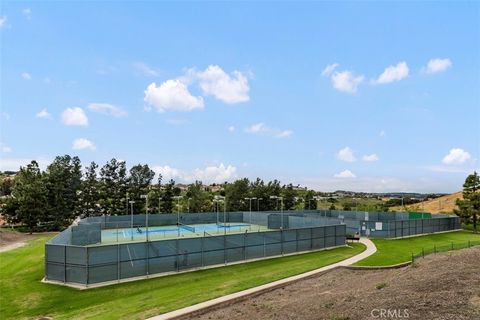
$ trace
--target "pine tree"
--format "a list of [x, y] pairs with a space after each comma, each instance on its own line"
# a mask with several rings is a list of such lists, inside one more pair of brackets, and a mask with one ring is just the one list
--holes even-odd
[[102, 167], [100, 171], [100, 186], [99, 190], [100, 194], [100, 206], [103, 213], [109, 215], [126, 214], [126, 210], [127, 182], [128, 184], [126, 165], [124, 161], [117, 161], [114, 157]]
[[53, 162], [47, 167], [46, 174], [46, 184], [48, 201], [47, 220], [56, 228], [69, 226], [74, 218], [78, 198], [77, 194], [81, 185], [81, 163], [78, 157], [72, 157], [68, 155], [57, 156]]
[[292, 184], [288, 184], [288, 185], [283, 187], [283, 193], [282, 191], [284, 209], [287, 210], [291, 210], [295, 209], [295, 196], [296, 194]]
[[161, 211], [164, 213], [172, 213], [173, 211], [173, 198], [175, 195], [174, 190], [175, 186], [175, 182], [174, 180], [170, 180], [166, 185], [162, 197], [161, 205], [162, 209]]
[[465, 222], [473, 224], [473, 228], [476, 233], [477, 231], [477, 226], [478, 218], [480, 214], [480, 176], [475, 172], [468, 176], [465, 181], [463, 185], [463, 200], [457, 199], [456, 204], [460, 209], [454, 211], [460, 215]]
[[150, 169], [148, 165], [143, 165], [139, 164], [134, 166], [130, 169], [130, 176], [128, 180], [128, 191], [130, 199], [135, 201], [134, 208], [134, 214], [145, 213], [145, 207], [146, 203], [145, 199], [141, 199], [141, 195], [147, 195], [149, 187], [155, 175], [154, 171]]
[[30, 233], [34, 232], [35, 227], [45, 221], [47, 209], [47, 189], [45, 185], [45, 176], [42, 174], [36, 161], [32, 161], [27, 167], [22, 167], [16, 177], [14, 186], [12, 192], [13, 198], [16, 202], [16, 209], [14, 215], [13, 221], [26, 225]]
[[97, 170], [98, 166], [95, 162], [91, 162], [90, 166], [86, 167], [86, 171], [81, 186], [81, 190], [79, 193], [79, 197], [77, 207], [77, 214], [87, 217], [90, 216], [97, 216], [102, 214], [102, 213], [99, 207], [100, 194], [99, 193], [99, 183], [96, 170]]

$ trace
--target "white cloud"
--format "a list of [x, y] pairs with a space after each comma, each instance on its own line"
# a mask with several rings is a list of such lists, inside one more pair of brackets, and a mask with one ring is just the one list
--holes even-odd
[[51, 115], [45, 107], [44, 110], [43, 108], [40, 112], [39, 111], [36, 115], [37, 118], [46, 119], [51, 119], [52, 117]]
[[435, 59], [430, 59], [428, 62], [426, 67], [422, 68], [422, 71], [428, 74], [431, 74], [440, 72], [444, 71], [452, 66], [452, 63], [450, 59], [447, 58], [443, 59], [437, 58]]
[[333, 177], [338, 178], [354, 178], [357, 176], [349, 170], [345, 170], [339, 173], [333, 175], [335, 176]]
[[136, 62], [132, 64], [137, 74], [145, 76], [156, 77], [160, 74], [155, 70], [148, 66], [146, 63], [142, 62]]
[[331, 74], [335, 69], [338, 65], [337, 63], [332, 63], [334, 64], [327, 65], [324, 69], [321, 74], [322, 76], [326, 76], [327, 77], [331, 75]]
[[290, 137], [293, 133], [293, 131], [291, 130], [284, 130], [279, 132], [273, 135], [276, 137], [279, 138], [286, 138]]
[[185, 84], [179, 80], [167, 80], [157, 87], [155, 83], [150, 84], [145, 91], [144, 101], [156, 108], [157, 112], [174, 111], [182, 111], [180, 112], [191, 111], [197, 109], [202, 109], [204, 105], [203, 97], [200, 96], [196, 97], [191, 94]]
[[290, 137], [293, 133], [293, 131], [291, 130], [280, 130], [268, 127], [262, 121], [261, 123], [257, 123], [250, 126], [245, 129], [245, 132], [249, 134], [266, 134], [272, 136], [276, 138], [286, 138]]
[[122, 117], [127, 116], [127, 112], [122, 109], [122, 108], [106, 103], [91, 103], [87, 106], [89, 110], [103, 114], [108, 115], [115, 117]]
[[356, 160], [356, 158], [352, 149], [347, 146], [347, 147], [344, 148], [338, 151], [337, 155], [336, 155], [339, 160], [347, 162], [355, 162]]
[[22, 10], [23, 15], [29, 20], [31, 19], [31, 15], [32, 11], [30, 8], [26, 8]]
[[235, 131], [235, 127], [233, 126], [229, 126], [228, 129], [229, 132], [234, 132]]
[[23, 72], [21, 75], [22, 78], [26, 80], [30, 80], [32, 79], [31, 74], [27, 72]]
[[386, 135], [386, 134], [385, 130], [381, 130], [379, 133], [380, 138], [381, 137], [385, 137]]
[[245, 132], [252, 134], [254, 134], [268, 131], [268, 129], [265, 125], [264, 123], [256, 123], [245, 129]]
[[0, 16], [0, 29], [1, 29], [6, 26], [7, 18], [6, 16], [2, 16], [1, 18]]
[[157, 173], [162, 174], [164, 180], [174, 179], [178, 182], [189, 183], [199, 180], [205, 183], [222, 183], [226, 181], [230, 181], [237, 178], [237, 168], [231, 165], [225, 166], [222, 162], [217, 166], [208, 166], [202, 169], [198, 168], [191, 171], [186, 171], [171, 167], [167, 165], [163, 166], [157, 166], [152, 169]]
[[379, 160], [379, 156], [378, 158], [377, 154], [373, 154], [369, 155], [364, 155], [362, 158], [363, 161], [370, 162], [374, 162]]
[[400, 62], [396, 65], [392, 65], [386, 68], [383, 73], [379, 76], [375, 83], [380, 84], [385, 84], [401, 80], [408, 76], [409, 72], [409, 69], [407, 64], [405, 61], [401, 61], [403, 62]]
[[4, 143], [0, 142], [0, 152], [5, 153], [9, 153], [13, 151], [11, 147], [10, 147]]
[[449, 153], [443, 158], [442, 162], [445, 164], [450, 165], [461, 164], [470, 159], [471, 155], [467, 152], [460, 148], [454, 148], [449, 151]]
[[334, 88], [340, 91], [348, 93], [354, 93], [357, 91], [358, 85], [364, 81], [364, 76], [362, 75], [358, 76], [354, 75], [351, 71], [346, 70], [339, 72], [334, 72], [331, 77], [332, 84]]
[[95, 144], [89, 140], [84, 138], [78, 138], [73, 141], [72, 148], [74, 150], [95, 150], [96, 148]]
[[82, 108], [76, 107], [72, 108], [68, 108], [64, 110], [61, 117], [62, 117], [62, 122], [67, 125], [86, 126], [88, 126], [88, 119], [85, 113]]
[[230, 75], [226, 73], [217, 65], [210, 65], [203, 71], [189, 70], [191, 76], [195, 76], [199, 80], [199, 85], [205, 95], [210, 95], [228, 104], [234, 104], [249, 101], [249, 86], [247, 77], [239, 71], [235, 70]]

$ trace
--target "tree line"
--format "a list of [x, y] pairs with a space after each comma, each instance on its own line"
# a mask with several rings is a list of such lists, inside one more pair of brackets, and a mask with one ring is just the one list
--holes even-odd
[[182, 191], [173, 180], [163, 183], [161, 174], [154, 182], [155, 172], [146, 164], [138, 164], [128, 169], [124, 161], [112, 159], [101, 167], [93, 161], [83, 169], [79, 157], [59, 156], [42, 172], [37, 162], [33, 161], [18, 171], [13, 179], [3, 179], [1, 184], [2, 198], [1, 211], [9, 223], [25, 226], [28, 231], [43, 230], [57, 230], [69, 226], [76, 217], [82, 217], [106, 215], [123, 215], [129, 213], [139, 214], [147, 211], [152, 214], [162, 213], [181, 212], [241, 211], [256, 210], [264, 211], [271, 210], [290, 210], [300, 205], [307, 209], [316, 209], [317, 203], [313, 200], [316, 193], [312, 190], [300, 191], [295, 189], [292, 184], [283, 185], [277, 180], [265, 182], [259, 178], [253, 181], [245, 178], [229, 183], [225, 182], [220, 190], [213, 192], [204, 187], [201, 181], [194, 182]]

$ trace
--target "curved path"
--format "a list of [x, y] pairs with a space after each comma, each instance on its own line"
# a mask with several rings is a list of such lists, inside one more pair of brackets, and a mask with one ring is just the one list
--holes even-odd
[[366, 250], [359, 254], [339, 262], [304, 273], [255, 287], [217, 298], [203, 302], [187, 307], [159, 315], [148, 319], [149, 320], [163, 320], [172, 319], [190, 314], [206, 308], [210, 308], [222, 303], [231, 302], [254, 295], [287, 285], [296, 281], [339, 267], [351, 265], [375, 253], [378, 250], [372, 241], [366, 238], [361, 238], [359, 242], [366, 246]]

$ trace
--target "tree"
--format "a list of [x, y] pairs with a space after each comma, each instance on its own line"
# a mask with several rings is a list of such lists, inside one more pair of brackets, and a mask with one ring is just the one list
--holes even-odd
[[0, 175], [0, 197], [4, 196], [8, 196], [11, 194], [14, 183], [14, 177], [6, 176], [2, 175]]
[[186, 200], [188, 205], [189, 203], [189, 212], [199, 212], [203, 211], [206, 198], [206, 194], [203, 189], [203, 186], [201, 181], [195, 181], [195, 183], [189, 185], [186, 192]]
[[127, 188], [127, 175], [126, 164], [122, 161], [117, 161], [114, 157], [102, 167], [100, 171], [100, 188], [99, 186], [100, 200], [99, 205], [103, 214], [113, 215], [118, 214], [126, 214], [126, 210], [127, 202], [126, 204]]
[[14, 186], [12, 191], [12, 195], [16, 202], [16, 208], [13, 220], [26, 225], [30, 233], [34, 232], [35, 227], [44, 221], [47, 210], [47, 189], [45, 183], [45, 176], [42, 174], [36, 161], [32, 161], [26, 168], [22, 167], [16, 177]]
[[295, 209], [295, 199], [296, 193], [294, 189], [292, 184], [288, 184], [287, 186], [283, 186], [282, 191], [284, 209], [287, 210], [291, 210]]
[[257, 178], [253, 183], [252, 181], [249, 187], [251, 197], [255, 197], [256, 199], [254, 203], [252, 199], [252, 210], [265, 211], [267, 207], [266, 201], [267, 197], [267, 191], [265, 186], [264, 181], [259, 178]]
[[136, 214], [145, 212], [145, 208], [146, 202], [144, 199], [141, 199], [141, 195], [147, 195], [149, 190], [148, 189], [155, 175], [155, 172], [149, 168], [147, 164], [143, 165], [139, 164], [134, 166], [130, 169], [130, 176], [128, 180], [128, 191], [130, 199], [135, 201], [134, 207], [134, 211]]
[[71, 224], [74, 219], [78, 197], [77, 193], [80, 189], [82, 176], [80, 159], [77, 157], [72, 157], [68, 155], [58, 156], [55, 159], [47, 168], [45, 176], [45, 182], [47, 190], [47, 195], [48, 207], [46, 221], [51, 223], [54, 228], [65, 227]]
[[480, 176], [478, 176], [477, 172], [475, 172], [468, 176], [465, 181], [463, 185], [463, 200], [457, 199], [456, 204], [460, 209], [454, 211], [461, 216], [464, 221], [468, 223], [472, 223], [474, 231], [477, 232], [477, 225], [478, 217], [480, 214]]
[[101, 214], [98, 204], [100, 200], [99, 187], [99, 182], [97, 178], [97, 171], [98, 166], [95, 162], [91, 162], [90, 166], [86, 167], [86, 171], [82, 182], [80, 191], [78, 197], [77, 210], [77, 214], [87, 217], [90, 216], [96, 216]]
[[273, 199], [270, 197], [279, 197], [281, 194], [281, 190], [280, 181], [276, 180], [270, 181], [269, 181], [267, 185], [265, 187], [265, 196], [264, 200], [265, 204], [265, 210], [280, 210], [280, 203], [278, 199]]
[[249, 183], [249, 179], [245, 178], [243, 179], [237, 180], [230, 184], [226, 185], [225, 190], [226, 205], [227, 211], [245, 211], [249, 209], [245, 201], [245, 197], [249, 197], [250, 192]]
[[150, 213], [160, 213], [161, 211], [162, 185], [162, 180], [163, 178], [161, 174], [159, 174], [156, 184], [151, 186], [151, 187], [148, 193], [148, 209]]
[[315, 197], [315, 193], [313, 190], [309, 190], [305, 193], [304, 204], [304, 209], [312, 210], [316, 210], [317, 208], [317, 202], [314, 197]]
[[172, 213], [173, 211], [173, 197], [175, 196], [174, 191], [175, 185], [175, 181], [171, 179], [166, 185], [162, 196], [161, 205], [162, 209], [161, 211], [165, 213]]

